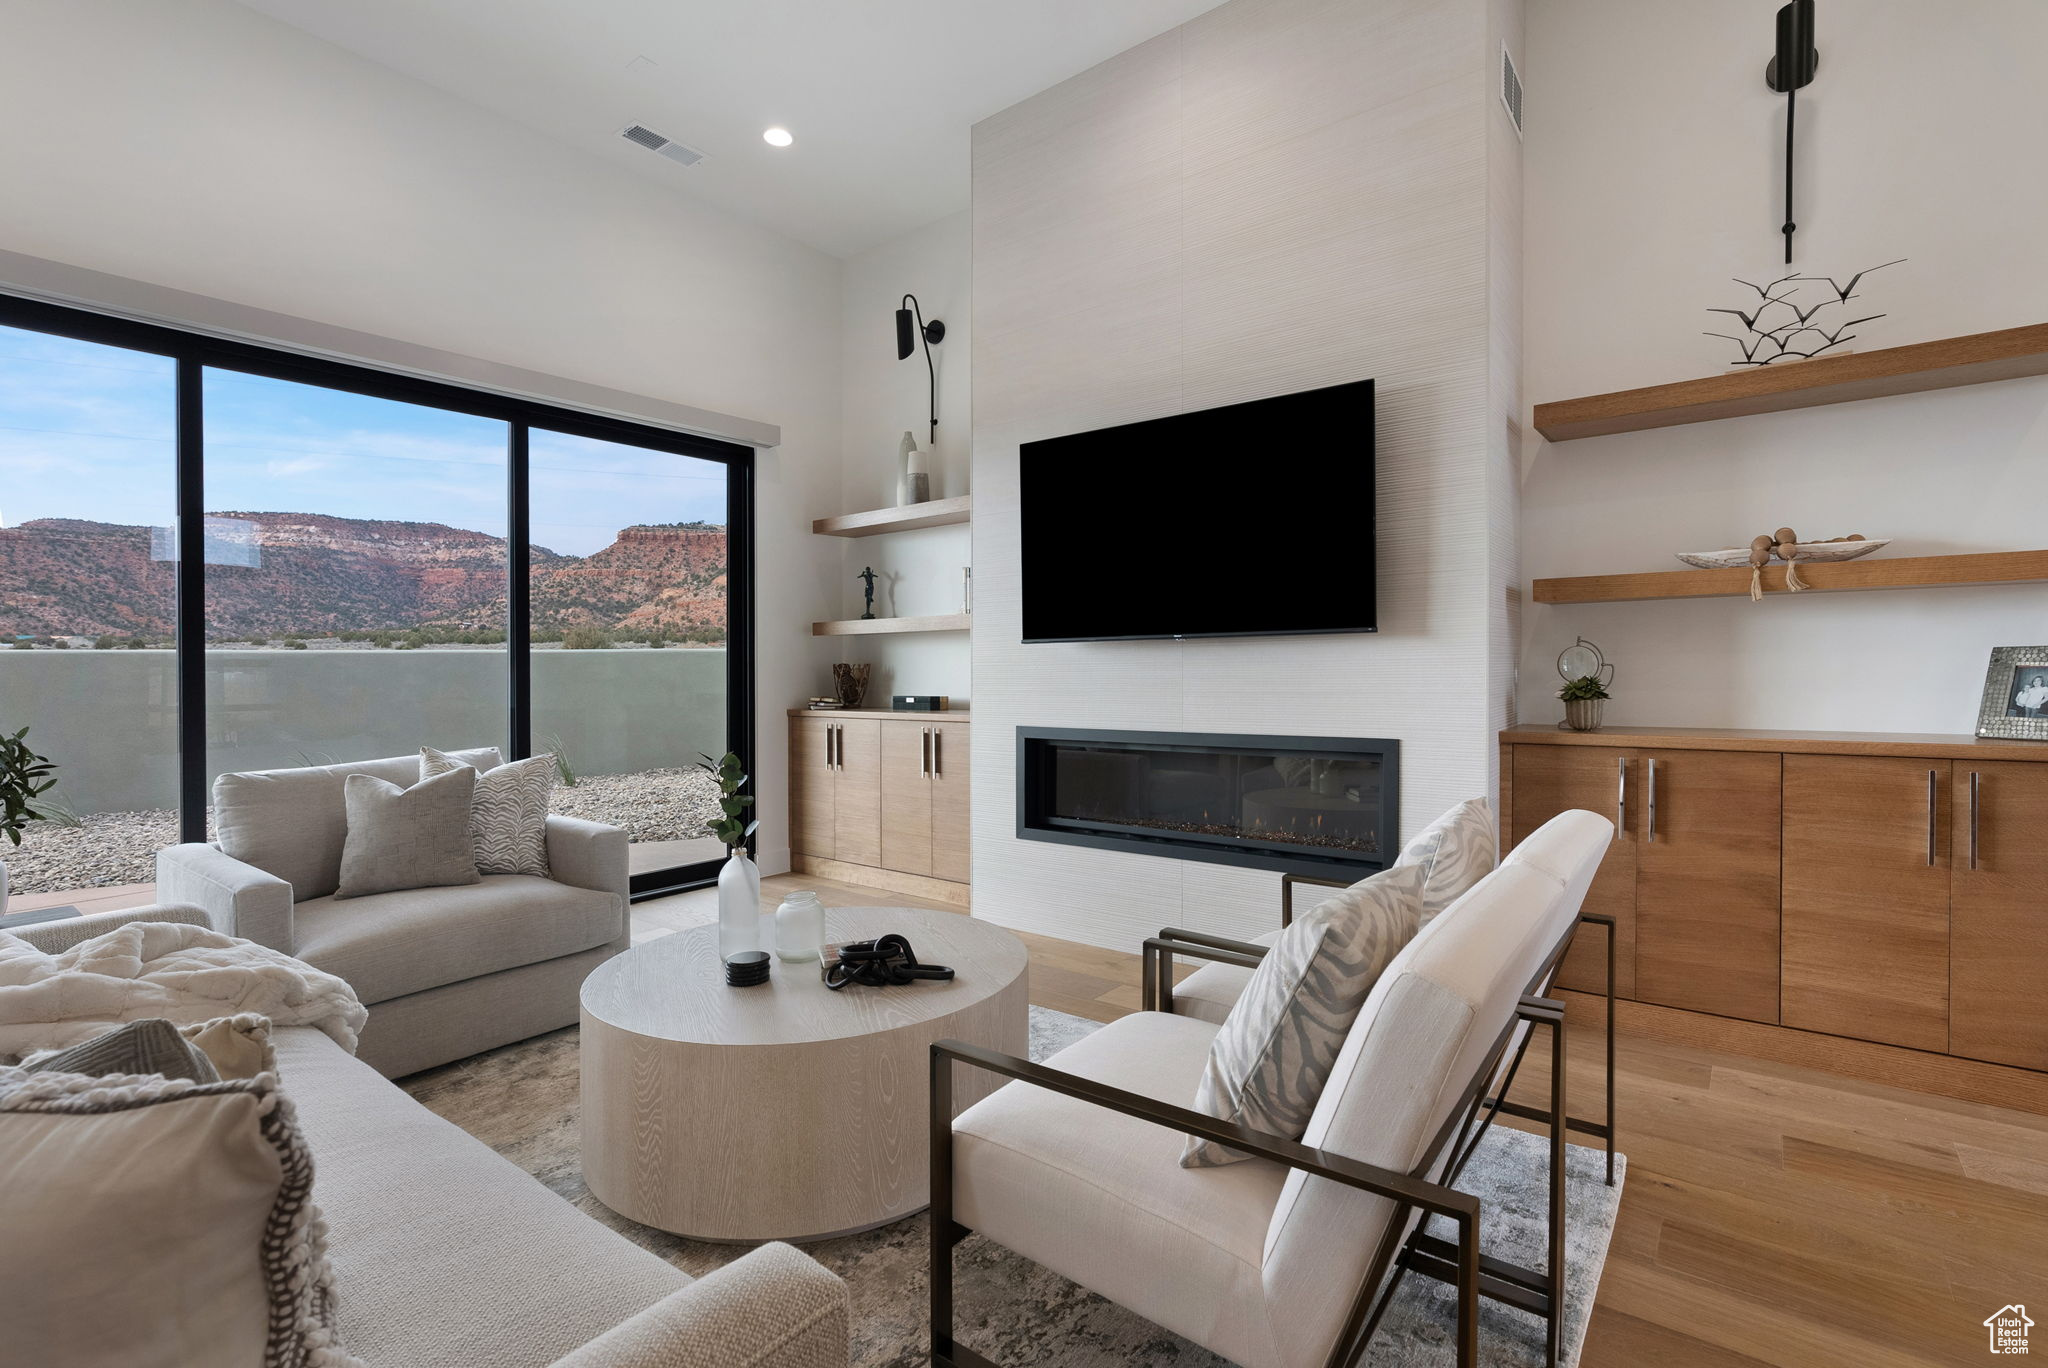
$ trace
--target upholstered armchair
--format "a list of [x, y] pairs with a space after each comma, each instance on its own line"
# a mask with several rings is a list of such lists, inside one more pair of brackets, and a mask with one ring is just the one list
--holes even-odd
[[[1522, 1035], [1540, 1026], [1549, 1032], [1553, 1108], [1561, 1114], [1565, 1071], [1561, 1006], [1527, 994], [1551, 972], [1569, 944], [1584, 891], [1612, 833], [1604, 818], [1573, 813], [1547, 845], [1555, 866], [1530, 859], [1503, 865], [1423, 928], [1380, 976], [1349, 1032], [1300, 1140], [1260, 1133], [1190, 1110], [1218, 1024], [1158, 1010], [1124, 1016], [1039, 1065], [950, 1041], [933, 1048], [932, 1295], [934, 1361], [966, 1368], [990, 1362], [953, 1339], [951, 1249], [975, 1231], [1247, 1368], [1334, 1368], [1356, 1362], [1404, 1273], [1448, 1280], [1457, 1291], [1456, 1353], [1462, 1368], [1478, 1362], [1478, 1298], [1497, 1297], [1549, 1318], [1553, 1356], [1563, 1287], [1563, 1185], [1552, 1182], [1550, 1259], [1541, 1273], [1480, 1258], [1481, 1207], [1452, 1186], [1494, 1117], [1487, 1094]], [[1014, 1080], [948, 1123], [954, 1069], [982, 1068]], [[1220, 1142], [1254, 1156], [1221, 1168], [1182, 1168], [1178, 1157], [1187, 1134]], [[1553, 1174], [1562, 1175], [1563, 1128], [1552, 1127]], [[1449, 1239], [1427, 1228], [1430, 1215], [1450, 1222]]]
[[[477, 883], [335, 899], [347, 823], [343, 791], [347, 775], [360, 772], [406, 786], [420, 778], [416, 755], [338, 765], [223, 775], [213, 788], [217, 843], [175, 845], [157, 854], [157, 895], [165, 901], [198, 905], [216, 929], [283, 951], [348, 981], [371, 1011], [358, 1055], [391, 1078], [576, 1023], [580, 983], [597, 964], [629, 946], [627, 837], [615, 827], [553, 815], [545, 819], [549, 877], [488, 874]], [[501, 763], [498, 750], [454, 751], [454, 758], [487, 770]]]

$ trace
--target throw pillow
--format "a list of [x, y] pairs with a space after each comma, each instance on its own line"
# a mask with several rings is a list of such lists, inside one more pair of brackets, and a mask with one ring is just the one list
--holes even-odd
[[179, 1028], [181, 1035], [205, 1054], [218, 1076], [223, 1079], [247, 1079], [265, 1072], [276, 1073], [275, 1053], [271, 1041], [272, 1021], [267, 1017], [252, 1013], [241, 1013]]
[[80, 1368], [186, 1368], [190, 1365], [270, 1365], [274, 1368], [362, 1368], [337, 1342], [333, 1277], [325, 1247], [325, 1224], [311, 1200], [313, 1161], [274, 1076], [203, 1084], [157, 1077], [105, 1081], [79, 1075], [0, 1068], [0, 1263], [0, 1286], [35, 1291], [9, 1298], [4, 1336], [6, 1361]]
[[1395, 863], [1396, 867], [1415, 866], [1424, 869], [1426, 881], [1422, 901], [1424, 924], [1443, 911], [1495, 868], [1497, 845], [1489, 800], [1482, 797], [1465, 800], [1442, 815], [1405, 845]]
[[[476, 780], [471, 815], [471, 834], [479, 874], [515, 874], [545, 877], [549, 875], [545, 826], [556, 765], [551, 753], [481, 771]], [[420, 772], [423, 781], [468, 764], [430, 747], [422, 747]]]
[[464, 765], [406, 788], [363, 774], [348, 774], [344, 788], [347, 828], [336, 900], [417, 888], [477, 883], [479, 878], [469, 827], [477, 770]]
[[206, 1083], [218, 1081], [220, 1076], [207, 1054], [184, 1037], [173, 1023], [159, 1017], [127, 1023], [96, 1037], [67, 1048], [26, 1058], [22, 1066], [29, 1073], [52, 1072], [94, 1077], [148, 1075]]
[[[1303, 1136], [1330, 1072], [1353, 1023], [1379, 977], [1419, 928], [1425, 872], [1418, 866], [1397, 866], [1341, 892], [1302, 914], [1275, 939], [1215, 1037], [1192, 1109], [1290, 1140]], [[1249, 1158], [1244, 1152], [1189, 1136], [1180, 1163], [1188, 1168], [1220, 1166]]]

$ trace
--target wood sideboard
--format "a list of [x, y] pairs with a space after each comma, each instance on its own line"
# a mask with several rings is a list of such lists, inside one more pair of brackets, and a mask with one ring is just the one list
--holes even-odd
[[966, 713], [790, 709], [791, 859], [796, 870], [911, 893], [964, 908], [969, 898], [969, 725]]
[[[1518, 727], [1500, 733], [1502, 833], [1509, 847], [1561, 810], [1582, 807], [1616, 819], [1617, 834], [1586, 899], [1586, 909], [1616, 918], [1617, 996], [1633, 1002], [2046, 1072], [2048, 1069], [2048, 744], [1957, 736], [1612, 727], [1592, 734]], [[1605, 945], [1583, 935], [1560, 974], [1560, 987], [1604, 992]]]

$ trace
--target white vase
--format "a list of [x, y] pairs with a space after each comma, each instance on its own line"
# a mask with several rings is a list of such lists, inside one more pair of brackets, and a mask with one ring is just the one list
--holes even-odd
[[738, 952], [763, 949], [760, 905], [760, 874], [743, 847], [733, 847], [718, 879], [719, 927], [719, 953], [722, 960]]
[[784, 962], [815, 962], [819, 960], [825, 936], [825, 920], [823, 906], [814, 891], [799, 889], [791, 892], [783, 899], [774, 916], [775, 952]]
[[931, 497], [929, 476], [925, 453], [919, 449], [912, 433], [906, 429], [899, 445], [898, 506], [907, 506], [928, 501]]

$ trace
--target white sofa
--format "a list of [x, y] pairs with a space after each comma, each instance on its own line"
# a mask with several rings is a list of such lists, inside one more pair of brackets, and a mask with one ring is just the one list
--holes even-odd
[[[1443, 1260], [1477, 1259], [1478, 1204], [1439, 1183], [1460, 1161], [1454, 1134], [1471, 1120], [1516, 1039], [1535, 1020], [1562, 1022], [1553, 1003], [1523, 1000], [1568, 945], [1586, 887], [1612, 839], [1612, 824], [1591, 812], [1564, 813], [1526, 859], [1505, 863], [1423, 928], [1380, 977], [1354, 1023], [1300, 1143], [1259, 1134], [1190, 1111], [1218, 1024], [1201, 1018], [1147, 1010], [1115, 1021], [1039, 1066], [948, 1041], [935, 1048], [934, 1115], [949, 1104], [948, 1067], [981, 1067], [1016, 1078], [936, 1132], [933, 1202], [936, 1363], [981, 1362], [951, 1350], [949, 1249], [968, 1230], [980, 1233], [1246, 1368], [1305, 1368], [1350, 1362], [1365, 1333], [1368, 1302], [1421, 1213], [1434, 1212], [1462, 1228], [1459, 1247]], [[1185, 1134], [1200, 1134], [1261, 1156], [1229, 1167], [1188, 1169], [1177, 1163]], [[1458, 1363], [1476, 1363], [1477, 1262], [1461, 1284]]]
[[[335, 900], [346, 827], [343, 787], [348, 774], [363, 773], [407, 786], [419, 780], [419, 759], [405, 756], [330, 766], [222, 775], [213, 788], [216, 843], [174, 845], [157, 856], [157, 895], [163, 902], [199, 905], [214, 928], [282, 951], [348, 981], [371, 1012], [358, 1055], [389, 1078], [411, 1073], [577, 1022], [579, 986], [593, 968], [629, 946], [627, 837], [615, 827], [553, 815], [545, 823], [551, 878], [489, 874], [476, 883]], [[453, 753], [484, 770], [502, 762], [495, 748]]]
[[[439, 1118], [317, 1029], [294, 1027], [275, 1032], [279, 1082], [295, 1110], [315, 1163], [313, 1197], [328, 1221], [343, 1345], [373, 1368], [843, 1368], [849, 1357], [849, 1292], [840, 1279], [789, 1245], [766, 1244], [697, 1282], [585, 1214], [461, 1129]], [[164, 919], [207, 925], [213, 918], [199, 907], [164, 905], [20, 928], [15, 934], [50, 953], [131, 921]]]

